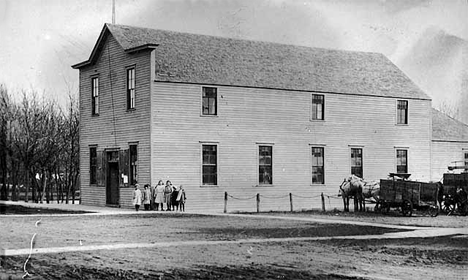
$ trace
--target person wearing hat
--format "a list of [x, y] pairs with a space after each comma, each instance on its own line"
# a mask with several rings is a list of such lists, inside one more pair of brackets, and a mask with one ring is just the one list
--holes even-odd
[[142, 202], [142, 194], [139, 188], [139, 185], [137, 184], [135, 184], [135, 188], [133, 198], [133, 203], [135, 206], [135, 210], [138, 211], [139, 211], [139, 208]]

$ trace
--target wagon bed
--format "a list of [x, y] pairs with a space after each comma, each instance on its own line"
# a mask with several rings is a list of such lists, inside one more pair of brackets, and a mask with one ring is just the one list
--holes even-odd
[[392, 207], [396, 207], [401, 208], [401, 212], [405, 215], [411, 216], [414, 209], [428, 211], [431, 216], [436, 216], [438, 212], [437, 200], [439, 187], [439, 183], [432, 183], [420, 182], [396, 179], [382, 179], [380, 182], [380, 197], [381, 209], [388, 211]]

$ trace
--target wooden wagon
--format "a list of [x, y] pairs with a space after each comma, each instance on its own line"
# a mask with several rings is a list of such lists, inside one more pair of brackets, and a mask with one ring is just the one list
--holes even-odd
[[462, 173], [445, 173], [443, 176], [443, 186], [442, 191], [439, 195], [439, 200], [443, 211], [450, 215], [457, 211], [462, 215], [466, 215], [468, 212], [468, 199], [467, 195], [468, 191], [468, 175], [467, 171]]
[[391, 173], [390, 176], [393, 179], [384, 179], [380, 180], [380, 196], [379, 201], [382, 211], [387, 212], [392, 208], [400, 208], [401, 212], [404, 216], [411, 216], [415, 209], [423, 213], [427, 213], [432, 216], [437, 216], [439, 212], [439, 208], [437, 203], [438, 193], [440, 187], [440, 183], [429, 183], [406, 180], [411, 174], [395, 174]]

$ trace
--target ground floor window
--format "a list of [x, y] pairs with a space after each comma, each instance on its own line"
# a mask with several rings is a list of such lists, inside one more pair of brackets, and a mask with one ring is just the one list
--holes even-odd
[[137, 170], [138, 160], [138, 147], [136, 144], [133, 144], [129, 145], [130, 168], [129, 181], [130, 185], [135, 185], [138, 181], [138, 174]]
[[312, 184], [324, 184], [324, 148], [322, 147], [312, 147]]
[[217, 185], [217, 145], [202, 145], [202, 185]]
[[273, 183], [272, 164], [272, 146], [259, 146], [259, 183], [260, 185], [271, 184]]
[[351, 148], [351, 174], [357, 176], [361, 178], [363, 178], [363, 159], [362, 148]]
[[397, 173], [408, 173], [408, 165], [407, 150], [398, 149], [397, 151], [396, 149], [397, 163]]
[[95, 147], [91, 147], [89, 148], [90, 152], [90, 184], [97, 184], [97, 148]]

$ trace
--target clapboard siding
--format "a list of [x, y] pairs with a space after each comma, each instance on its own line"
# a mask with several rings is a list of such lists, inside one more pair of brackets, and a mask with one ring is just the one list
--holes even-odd
[[[81, 191], [83, 204], [92, 205], [106, 205], [106, 188], [89, 184], [89, 145], [97, 145], [98, 153], [110, 148], [128, 149], [129, 142], [138, 142], [138, 182], [143, 183], [150, 183], [150, 145], [149, 141], [150, 129], [149, 117], [150, 111], [149, 106], [150, 102], [151, 76], [151, 55], [149, 51], [131, 54], [125, 53], [119, 45], [111, 35], [107, 35], [97, 58], [94, 64], [80, 69], [80, 147]], [[126, 68], [130, 66], [134, 66], [136, 74], [136, 109], [132, 111], [127, 111], [126, 90]], [[91, 116], [91, 78], [95, 76], [99, 77], [100, 109], [99, 116]], [[120, 188], [120, 205], [124, 207], [131, 207], [133, 189], [127, 188]]]
[[[325, 94], [325, 121], [310, 121], [311, 93], [240, 87], [218, 87], [218, 115], [214, 117], [201, 116], [201, 85], [195, 85], [155, 82], [152, 86], [152, 117], [151, 144], [153, 185], [160, 179], [171, 179], [175, 185], [183, 184], [187, 192], [189, 207], [193, 209], [222, 208], [225, 191], [238, 198], [249, 198], [258, 193], [265, 196], [277, 197], [293, 193], [295, 209], [320, 207], [320, 193], [336, 195], [341, 180], [350, 173], [350, 147], [355, 145], [363, 148], [364, 158], [364, 178], [371, 180], [385, 178], [389, 172], [396, 172], [395, 147], [408, 147], [409, 171], [415, 179], [426, 181], [430, 178], [431, 101], [409, 99], [409, 125], [396, 125], [396, 98], [390, 98], [335, 94]], [[203, 142], [216, 142], [218, 146], [218, 187], [201, 187], [201, 146]], [[273, 186], [258, 187], [258, 143], [268, 143], [273, 145]], [[312, 145], [325, 145], [325, 185], [311, 185], [311, 150]], [[261, 203], [263, 210], [289, 210], [289, 198], [269, 199], [265, 197]], [[251, 210], [255, 208], [255, 199], [243, 200], [230, 199], [229, 204], [237, 210]], [[336, 199], [330, 199], [326, 206], [340, 206], [341, 202]], [[302, 198], [298, 196], [315, 198]]]
[[[468, 142], [456, 141], [444, 141], [441, 140], [437, 141], [432, 141], [432, 181], [441, 181], [444, 173], [448, 172], [448, 165], [455, 165], [451, 162], [457, 161], [464, 161], [464, 152], [468, 150]], [[463, 171], [463, 169], [455, 171], [458, 172]], [[460, 165], [460, 162], [457, 164]]]

